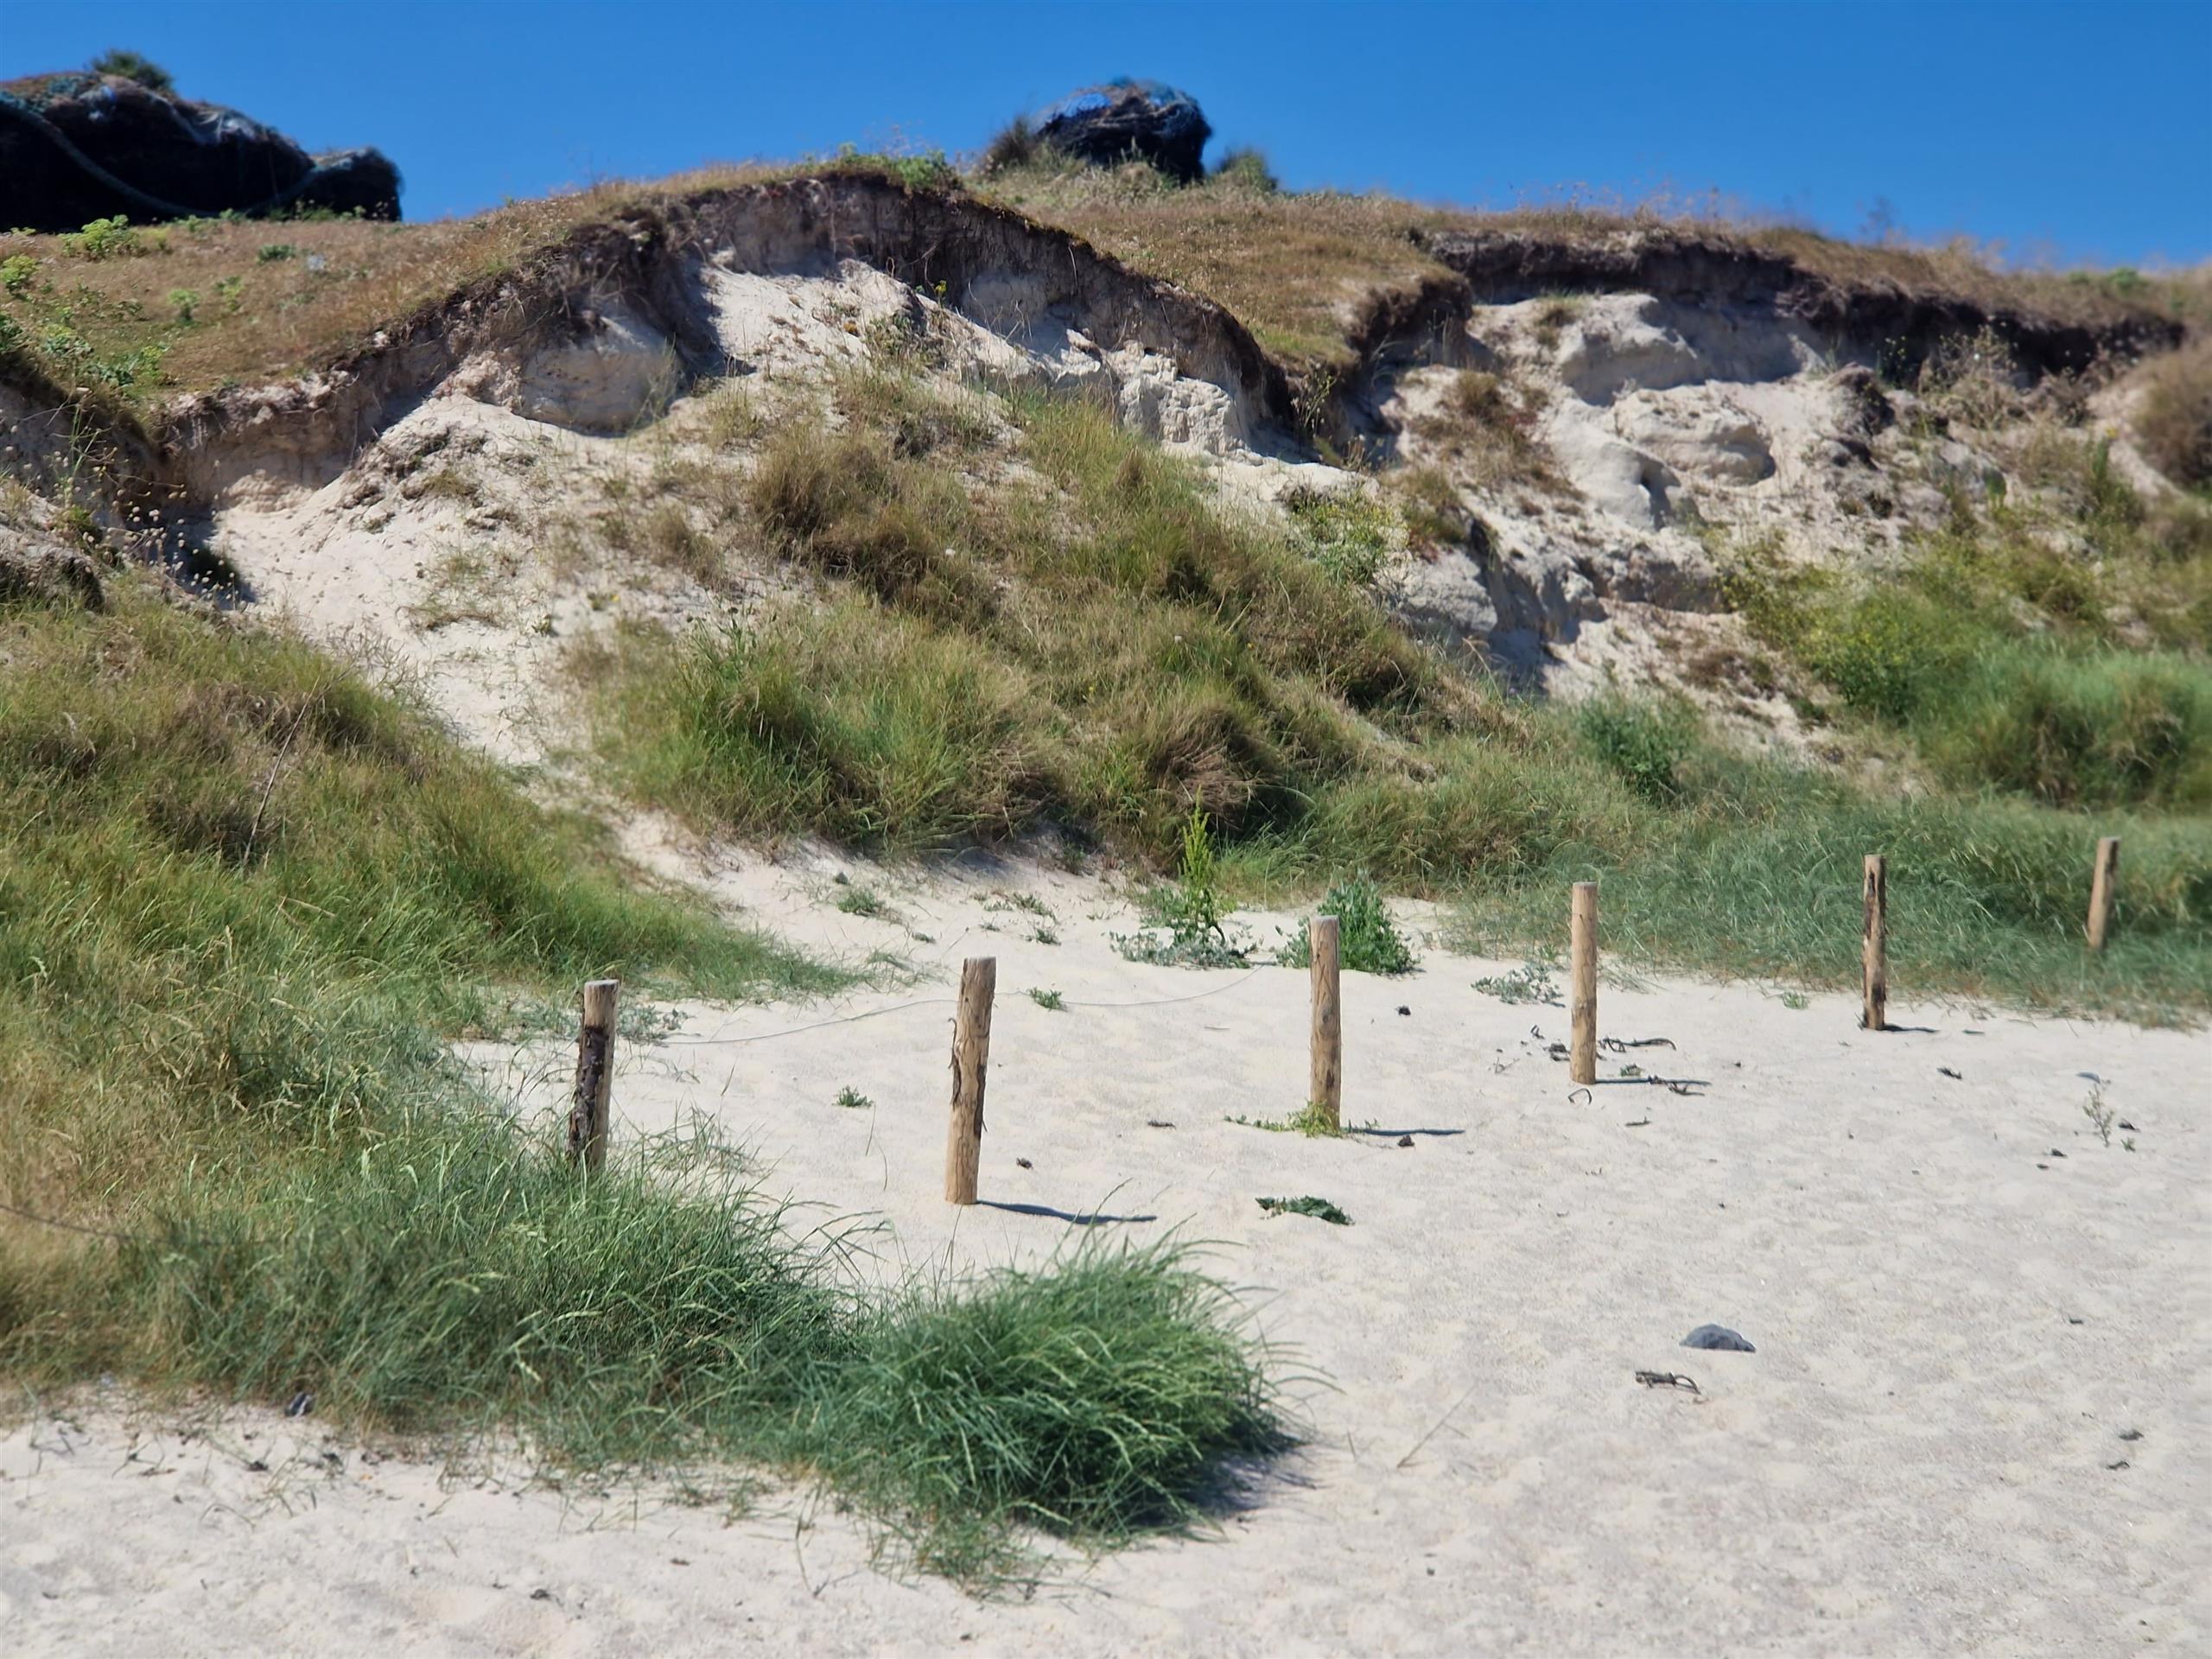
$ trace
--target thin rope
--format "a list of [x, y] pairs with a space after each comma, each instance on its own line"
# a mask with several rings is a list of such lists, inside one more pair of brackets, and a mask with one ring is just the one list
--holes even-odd
[[[671, 1038], [643, 1045], [650, 1048], [747, 1046], [814, 1032], [920, 1007], [957, 1006], [957, 997], [921, 999], [777, 1031], [738, 1037]], [[1183, 996], [1122, 1002], [1066, 1001], [1064, 1007], [1109, 1011], [1176, 1005], [1202, 1000], [1239, 988], [1265, 970], [1266, 963], [1251, 969], [1235, 981]]]
[[0, 1210], [45, 1226], [125, 1243], [142, 1243], [149, 1242], [139, 1236], [122, 1233], [40, 1215], [11, 1204], [0, 1201]]
[[1236, 980], [1196, 993], [1182, 996], [1126, 1002], [1100, 1002], [1071, 1001], [1064, 1005], [1069, 1007], [1079, 1007], [1108, 1010], [1138, 1008], [1180, 1004], [1205, 999], [1240, 987], [1263, 972], [1269, 964], [1261, 964], [1251, 969]]
[[860, 1021], [918, 1007], [956, 1005], [957, 999], [951, 997], [918, 1000], [779, 1031], [741, 1037], [674, 1038], [647, 1045], [652, 1047], [741, 1046], [767, 1041]]

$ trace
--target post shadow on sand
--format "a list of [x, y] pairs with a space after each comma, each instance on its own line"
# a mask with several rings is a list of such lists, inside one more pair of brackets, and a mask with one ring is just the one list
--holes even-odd
[[1409, 1136], [1419, 1137], [1447, 1137], [1463, 1135], [1467, 1130], [1458, 1128], [1407, 1128], [1351, 1127], [1344, 1129], [1344, 1135], [1396, 1140]]
[[1103, 1224], [1134, 1224], [1157, 1222], [1157, 1214], [1115, 1215], [1095, 1212], [1074, 1213], [1043, 1205], [977, 1198], [976, 1206], [993, 1208], [1007, 1212], [1058, 1219], [1073, 1225], [1087, 1227]]

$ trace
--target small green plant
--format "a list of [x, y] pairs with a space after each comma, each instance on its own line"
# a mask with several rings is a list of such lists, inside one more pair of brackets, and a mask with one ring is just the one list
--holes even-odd
[[16, 254], [0, 261], [0, 287], [11, 297], [21, 298], [26, 294], [35, 274], [36, 262], [30, 255]]
[[66, 252], [92, 261], [137, 255], [148, 251], [143, 240], [124, 214], [90, 220], [79, 232], [64, 234], [58, 239]]
[[1472, 982], [1472, 988], [1511, 1005], [1535, 1003], [1556, 1006], [1560, 997], [1558, 984], [1548, 969], [1537, 963], [1530, 962], [1503, 975], [1481, 978]]
[[1259, 1198], [1255, 1200], [1269, 1216], [1296, 1215], [1309, 1217], [1338, 1225], [1351, 1225], [1351, 1219], [1347, 1213], [1332, 1201], [1313, 1195], [1294, 1198]]
[[1207, 816], [1201, 806], [1194, 805], [1182, 831], [1179, 881], [1158, 890], [1151, 896], [1145, 918], [1147, 930], [1166, 929], [1168, 938], [1160, 940], [1153, 931], [1112, 937], [1116, 950], [1127, 959], [1155, 964], [1211, 967], [1239, 965], [1245, 959], [1245, 950], [1231, 940], [1225, 925], [1226, 901], [1220, 889], [1217, 854]]
[[[1391, 976], [1411, 972], [1417, 962], [1414, 952], [1392, 920], [1377, 885], [1363, 873], [1353, 879], [1332, 885], [1319, 908], [1321, 914], [1336, 916], [1338, 921], [1340, 966], [1348, 970]], [[1281, 953], [1281, 961], [1290, 966], [1306, 966], [1311, 962], [1308, 924], [1303, 924]]]
[[1319, 1102], [1309, 1103], [1298, 1112], [1285, 1118], [1250, 1118], [1240, 1114], [1227, 1117], [1224, 1121], [1237, 1126], [1255, 1128], [1270, 1133], [1294, 1133], [1308, 1138], [1342, 1138], [1346, 1131]]
[[893, 919], [893, 908], [870, 887], [845, 885], [835, 899], [835, 907], [842, 913], [871, 919]]
[[1287, 498], [1284, 505], [1310, 556], [1334, 578], [1353, 588], [1365, 588], [1375, 582], [1392, 553], [1405, 545], [1405, 531], [1389, 504], [1361, 489], [1329, 493], [1300, 489]]
[[1782, 993], [1780, 1000], [1784, 1007], [1794, 1011], [1802, 1011], [1809, 1007], [1809, 997], [1802, 991], [1787, 990]]
[[1060, 990], [1032, 987], [1027, 994], [1033, 1002], [1041, 1008], [1054, 1011], [1065, 1011], [1066, 1006]]
[[2082, 1111], [2104, 1146], [2110, 1147], [2117, 1114], [2105, 1101], [2102, 1084], [2093, 1084], [2088, 1098], [2083, 1103]]
[[1061, 940], [1055, 926], [1045, 923], [1034, 928], [1030, 935], [1031, 942], [1049, 946], [1059, 945]]
[[194, 320], [194, 312], [200, 297], [195, 290], [181, 287], [170, 289], [168, 300], [178, 323], [190, 325]]
[[851, 1084], [846, 1084], [840, 1089], [832, 1103], [839, 1109], [850, 1110], [872, 1109], [875, 1104], [872, 1098]]
[[299, 251], [296, 245], [286, 243], [269, 243], [259, 245], [257, 253], [257, 263], [266, 264], [282, 262], [297, 257]]

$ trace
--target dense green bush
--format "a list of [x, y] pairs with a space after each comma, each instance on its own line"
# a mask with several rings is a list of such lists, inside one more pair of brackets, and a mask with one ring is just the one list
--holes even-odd
[[[1378, 886], [1364, 874], [1332, 885], [1315, 909], [1317, 914], [1338, 918], [1339, 963], [1343, 969], [1389, 976], [1409, 973], [1416, 964], [1415, 955], [1391, 917]], [[1281, 953], [1281, 960], [1287, 965], [1306, 966], [1311, 961], [1310, 923], [1303, 923]]]
[[1681, 771], [1694, 743], [1694, 729], [1683, 714], [1614, 696], [1591, 700], [1580, 709], [1578, 721], [1583, 738], [1600, 761], [1639, 796], [1656, 804], [1667, 804], [1678, 799], [1682, 791]]

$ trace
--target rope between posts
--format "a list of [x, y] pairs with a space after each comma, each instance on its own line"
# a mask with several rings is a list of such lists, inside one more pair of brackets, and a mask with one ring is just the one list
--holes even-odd
[[9, 1203], [0, 1202], [0, 1210], [35, 1223], [53, 1228], [124, 1243], [142, 1243], [149, 1242], [140, 1236], [43, 1216]]
[[1096, 1002], [1067, 1001], [1065, 1007], [1110, 1010], [1137, 1008], [1173, 1005], [1203, 1000], [1237, 988], [1255, 978], [1270, 964], [1261, 964], [1251, 969], [1236, 980], [1198, 992], [1182, 996], [1126, 1002]]
[[[849, 1024], [920, 1007], [957, 1005], [958, 998], [942, 997], [918, 1000], [773, 1032], [734, 1037], [671, 1038], [644, 1045], [650, 1048], [747, 1046]], [[1175, 1005], [1205, 999], [1243, 986], [1264, 970], [1266, 964], [1251, 969], [1234, 982], [1183, 996], [1122, 1002], [1066, 1001], [1065, 1007], [1108, 1011]]]

